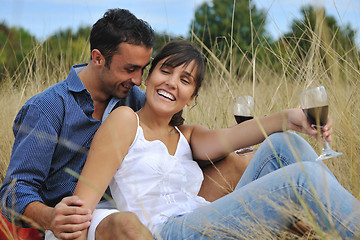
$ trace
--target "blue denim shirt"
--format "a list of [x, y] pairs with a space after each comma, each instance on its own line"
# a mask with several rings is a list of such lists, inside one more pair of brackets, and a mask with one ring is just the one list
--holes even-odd
[[[49, 206], [53, 207], [66, 196], [71, 196], [76, 186], [77, 178], [65, 172], [66, 167], [80, 174], [85, 162], [90, 145], [94, 135], [102, 122], [92, 117], [94, 107], [92, 98], [77, 75], [87, 64], [81, 64], [72, 67], [67, 78], [29, 99], [16, 116], [13, 127], [15, 139], [9, 164], [3, 185], [0, 190], [0, 196], [2, 204], [2, 214], [9, 220], [6, 208], [14, 210], [18, 213], [22, 214], [28, 204], [34, 201], [39, 201]], [[134, 85], [126, 99], [116, 100], [114, 105], [118, 106], [126, 104], [136, 111], [141, 108], [145, 101], [145, 93]]]

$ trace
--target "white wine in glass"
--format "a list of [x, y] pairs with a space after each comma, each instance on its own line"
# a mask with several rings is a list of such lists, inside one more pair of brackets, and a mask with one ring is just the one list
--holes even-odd
[[[328, 98], [324, 86], [320, 86], [318, 87], [302, 91], [300, 94], [300, 103], [303, 110], [305, 114], [312, 126], [317, 128], [321, 134], [322, 128], [326, 123], [328, 118]], [[320, 156], [316, 159], [317, 161], [335, 157], [342, 155], [342, 153], [336, 152], [330, 148], [329, 144], [328, 144], [324, 138], [323, 141], [322, 152]]]
[[[236, 122], [239, 124], [243, 122], [254, 118], [254, 99], [252, 96], [244, 95], [240, 95], [242, 96], [238, 96], [233, 99], [233, 111]], [[247, 148], [238, 149], [235, 153], [241, 154], [251, 152], [257, 149], [253, 147], [245, 147]]]

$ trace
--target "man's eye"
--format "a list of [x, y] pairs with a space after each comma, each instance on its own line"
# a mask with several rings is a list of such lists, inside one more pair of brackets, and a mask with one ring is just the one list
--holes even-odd
[[128, 74], [129, 73], [131, 73], [135, 72], [135, 69], [127, 69]]

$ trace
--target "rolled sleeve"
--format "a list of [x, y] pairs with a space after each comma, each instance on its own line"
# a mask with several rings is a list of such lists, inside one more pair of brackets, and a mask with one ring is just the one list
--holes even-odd
[[17, 116], [14, 122], [14, 131], [15, 139], [12, 153], [6, 176], [1, 191], [1, 195], [2, 203], [6, 206], [2, 206], [2, 214], [10, 221], [9, 209], [13, 210], [17, 213], [22, 214], [29, 203], [36, 201], [44, 202], [39, 193], [39, 191], [46, 179], [50, 170], [52, 156], [56, 147], [57, 137], [57, 133], [51, 125], [46, 117], [38, 110], [36, 106], [30, 104], [22, 109]]

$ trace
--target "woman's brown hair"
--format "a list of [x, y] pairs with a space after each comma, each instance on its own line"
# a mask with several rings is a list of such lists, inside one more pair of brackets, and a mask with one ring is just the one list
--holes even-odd
[[[205, 73], [205, 62], [203, 57], [199, 49], [196, 45], [191, 42], [183, 40], [176, 40], [168, 43], [163, 47], [153, 60], [149, 71], [149, 75], [150, 75], [158, 63], [163, 59], [167, 58], [163, 64], [170, 66], [174, 68], [183, 65], [187, 66], [193, 61], [195, 61], [194, 68], [197, 68], [196, 75], [194, 78], [196, 84], [195, 89], [193, 95], [196, 97], [203, 81]], [[174, 114], [169, 124], [169, 125], [174, 126], [178, 126], [184, 124], [184, 119], [182, 115], [183, 110], [182, 110], [175, 114]]]

